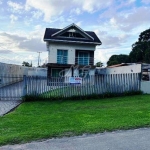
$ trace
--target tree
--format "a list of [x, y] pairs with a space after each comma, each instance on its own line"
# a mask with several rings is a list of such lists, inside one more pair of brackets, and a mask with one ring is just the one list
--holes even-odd
[[129, 57], [130, 61], [135, 63], [136, 62], [141, 62], [150, 63], [150, 29], [148, 29], [140, 33], [137, 43], [136, 41], [132, 46], [132, 50], [129, 55]]
[[96, 67], [103, 67], [104, 66], [102, 62], [100, 61], [96, 63]]
[[23, 61], [22, 66], [32, 67], [32, 61], [30, 65], [28, 62]]
[[46, 66], [47, 68], [46, 63], [42, 63], [44, 64], [39, 67], [44, 68], [46, 68]]
[[122, 54], [118, 55], [112, 55], [109, 59], [107, 63], [108, 66], [114, 65], [122, 63], [129, 63], [130, 61], [128, 55]]

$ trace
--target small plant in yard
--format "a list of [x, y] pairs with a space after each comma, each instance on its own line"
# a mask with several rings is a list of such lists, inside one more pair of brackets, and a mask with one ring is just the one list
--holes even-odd
[[39, 100], [40, 97], [36, 91], [34, 92], [33, 92], [30, 94], [28, 94], [22, 97], [23, 102], [24, 101], [29, 101], [27, 102], [31, 101], [35, 101]]
[[29, 102], [30, 101], [38, 101], [39, 100], [38, 96], [37, 96], [33, 94], [28, 94], [30, 95], [26, 95], [22, 97], [22, 100], [25, 101]]

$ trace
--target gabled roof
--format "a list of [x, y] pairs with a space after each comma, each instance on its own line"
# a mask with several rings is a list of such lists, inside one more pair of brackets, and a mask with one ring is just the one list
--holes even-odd
[[93, 40], [95, 39], [92, 37], [79, 27], [75, 24], [74, 23], [66, 27], [61, 30], [60, 30], [52, 35], [53, 36], [55, 36], [61, 33], [62, 33], [67, 30], [71, 28], [71, 27], [75, 27], [76, 28], [82, 32], [86, 35]]
[[[73, 23], [73, 24], [70, 25], [62, 29], [50, 28], [46, 28], [44, 37], [44, 41], [60, 42], [79, 43], [86, 43], [91, 44], [100, 45], [102, 44], [100, 40], [94, 32], [90, 31], [85, 31], [83, 30], [79, 27]], [[79, 35], [80, 33], [84, 38], [73, 37], [69, 37], [61, 36], [63, 34], [67, 32], [71, 29], [74, 28], [77, 32], [78, 30]]]

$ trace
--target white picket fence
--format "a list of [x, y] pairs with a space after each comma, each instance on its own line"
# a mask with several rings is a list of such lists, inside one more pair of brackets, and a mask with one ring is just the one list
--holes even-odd
[[132, 73], [134, 74], [115, 74], [103, 75], [99, 75], [89, 76], [82, 78], [82, 84], [73, 84], [69, 83], [69, 77], [53, 77], [49, 78], [41, 77], [25, 77], [25, 84], [27, 88], [26, 87], [25, 95], [41, 95], [46, 98], [57, 97], [62, 97], [81, 96], [95, 94], [114, 93], [120, 93], [134, 91], [139, 91], [140, 89], [140, 74], [136, 73]]
[[134, 91], [139, 91], [140, 89], [140, 82], [141, 84], [140, 74], [136, 73], [128, 74], [117, 74], [101, 75], [87, 76], [82, 78], [82, 84], [73, 84], [69, 83], [69, 78], [71, 77], [51, 77], [29, 76], [10, 76], [12, 75], [6, 76], [1, 76], [0, 74], [0, 100], [7, 100], [20, 99], [24, 96], [26, 95], [39, 96], [50, 99], [52, 97], [62, 97], [81, 96], [85, 96], [93, 94], [115, 93], [120, 93]]

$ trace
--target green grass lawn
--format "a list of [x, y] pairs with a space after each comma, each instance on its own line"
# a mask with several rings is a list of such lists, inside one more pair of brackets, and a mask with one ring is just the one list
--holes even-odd
[[97, 100], [59, 101], [44, 101], [30, 102], [26, 102], [21, 105], [14, 111], [0, 118], [0, 145], [18, 143], [22, 143], [27, 142], [33, 140], [49, 138], [54, 137], [68, 136], [77, 135], [85, 133], [96, 133], [106, 131], [110, 131], [120, 129], [138, 128], [139, 127], [150, 126], [150, 95], [138, 95], [136, 96], [130, 96], [113, 98]]

